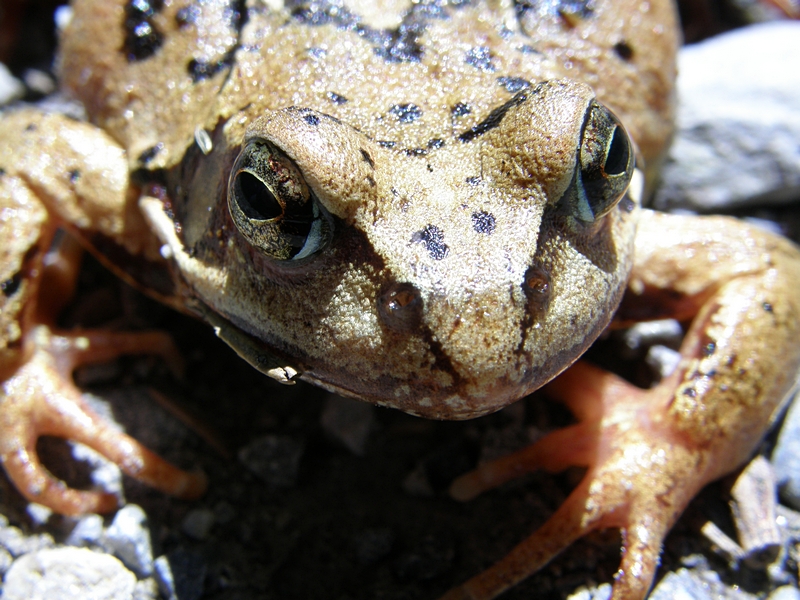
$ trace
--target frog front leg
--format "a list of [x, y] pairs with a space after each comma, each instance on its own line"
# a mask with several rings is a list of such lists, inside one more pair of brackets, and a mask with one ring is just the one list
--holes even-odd
[[675, 372], [651, 390], [639, 390], [614, 375], [580, 362], [548, 386], [549, 393], [572, 409], [579, 423], [554, 433], [514, 455], [484, 465], [455, 481], [450, 492], [463, 501], [521, 474], [539, 468], [555, 471], [574, 465], [588, 468], [584, 478], [557, 512], [539, 529], [495, 565], [447, 594], [444, 599], [489, 600], [538, 570], [576, 539], [597, 528], [620, 528], [623, 541], [622, 561], [613, 588], [612, 599], [637, 600], [646, 596], [653, 582], [664, 537], [700, 488], [740, 466], [751, 455], [795, 384], [800, 361], [800, 251], [786, 240], [727, 218], [680, 217], [644, 212], [637, 236], [637, 257], [627, 293], [617, 318], [621, 323], [672, 316], [693, 322], [681, 347], [681, 361]]
[[77, 366], [135, 353], [162, 355], [176, 371], [179, 359], [170, 338], [161, 332], [60, 331], [54, 324], [57, 313], [72, 294], [81, 251], [70, 237], [60, 243], [58, 253], [49, 253], [57, 228], [64, 227], [89, 237], [98, 236], [134, 255], [145, 254], [154, 244], [142, 236], [144, 221], [133, 214], [124, 153], [109, 137], [89, 125], [62, 117], [26, 110], [4, 115], [0, 123], [0, 230], [2, 292], [0, 318], [0, 458], [9, 477], [25, 497], [65, 514], [106, 512], [116, 507], [116, 498], [108, 494], [68, 489], [45, 469], [36, 455], [36, 441], [40, 435], [53, 435], [87, 444], [120, 466], [127, 474], [164, 491], [182, 497], [197, 497], [205, 488], [205, 477], [177, 469], [101, 419], [86, 406], [70, 377]]

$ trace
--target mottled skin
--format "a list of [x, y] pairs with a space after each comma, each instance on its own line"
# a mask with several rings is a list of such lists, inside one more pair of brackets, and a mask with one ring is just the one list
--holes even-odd
[[[158, 333], [57, 332], [52, 322], [75, 278], [70, 244], [52, 265], [42, 261], [58, 227], [66, 228], [122, 275], [170, 305], [206, 319], [245, 359], [281, 382], [304, 379], [350, 396], [427, 417], [463, 419], [497, 410], [548, 382], [576, 360], [617, 314], [617, 324], [669, 316], [692, 321], [677, 372], [652, 390], [640, 391], [582, 362], [549, 385], [552, 394], [573, 409], [579, 423], [454, 482], [453, 495], [463, 500], [529, 469], [587, 465], [586, 478], [548, 523], [493, 568], [447, 594], [449, 598], [489, 599], [539, 568], [574, 539], [597, 527], [621, 527], [626, 548], [614, 598], [643, 598], [651, 585], [663, 536], [700, 487], [746, 461], [791, 387], [800, 362], [799, 254], [793, 244], [729, 220], [669, 217], [639, 210], [642, 181], [649, 181], [671, 134], [676, 33], [674, 8], [669, 1], [599, 0], [592, 3], [465, 3], [347, 2], [344, 9], [322, 2], [170, 2], [152, 5], [86, 0], [74, 4], [74, 18], [62, 37], [60, 69], [63, 88], [83, 102], [92, 125], [30, 109], [7, 112], [0, 121], [1, 374], [0, 457], [10, 477], [26, 497], [68, 514], [113, 509], [113, 497], [67, 489], [39, 465], [34, 446], [39, 435], [58, 435], [93, 445], [136, 477], [183, 498], [203, 493], [203, 478], [176, 470], [108, 426], [86, 409], [68, 376], [76, 365], [133, 352], [159, 352], [180, 370], [169, 340]], [[613, 110], [633, 139], [628, 139], [603, 104]], [[628, 194], [635, 150], [639, 169]]]

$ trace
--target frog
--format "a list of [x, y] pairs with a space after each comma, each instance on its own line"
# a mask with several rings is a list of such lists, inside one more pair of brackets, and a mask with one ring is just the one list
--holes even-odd
[[[611, 597], [631, 600], [645, 598], [654, 580], [663, 538], [701, 487], [741, 466], [754, 451], [793, 388], [800, 363], [800, 252], [789, 240], [728, 218], [666, 215], [641, 208], [673, 132], [677, 8], [669, 0], [439, 1], [76, 0], [60, 40], [58, 67], [61, 88], [85, 107], [85, 121], [34, 106], [6, 110], [0, 119], [0, 299], [1, 463], [22, 496], [66, 515], [113, 511], [118, 499], [100, 491], [71, 489], [48, 472], [36, 454], [36, 439], [50, 434], [83, 443], [117, 463], [126, 474], [178, 498], [197, 499], [209, 485], [202, 473], [177, 469], [91, 411], [70, 376], [81, 365], [135, 353], [160, 355], [178, 375], [182, 364], [171, 338], [159, 331], [61, 330], [55, 318], [74, 290], [80, 249], [87, 248], [118, 275], [165, 304], [204, 321], [245, 360], [279, 383], [309, 382], [339, 394], [431, 419], [469, 419], [500, 410], [540, 387], [571, 410], [577, 422], [453, 481], [451, 496], [464, 501], [529, 471], [585, 467], [583, 479], [547, 522], [487, 570], [446, 593], [445, 599], [492, 599], [537, 571], [572, 542], [594, 530], [613, 527], [623, 531], [623, 554]], [[666, 316], [689, 324], [675, 371], [649, 390], [639, 389], [579, 358], [604, 331]]]

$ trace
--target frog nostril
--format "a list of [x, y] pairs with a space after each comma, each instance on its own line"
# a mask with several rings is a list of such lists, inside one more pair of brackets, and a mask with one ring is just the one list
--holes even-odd
[[523, 290], [528, 301], [529, 312], [534, 315], [546, 312], [551, 295], [551, 286], [549, 273], [542, 267], [537, 265], [532, 265], [526, 272], [523, 281]]
[[385, 325], [391, 329], [403, 332], [413, 331], [419, 328], [422, 322], [423, 308], [423, 300], [417, 288], [409, 283], [392, 283], [381, 293], [378, 299], [378, 312]]

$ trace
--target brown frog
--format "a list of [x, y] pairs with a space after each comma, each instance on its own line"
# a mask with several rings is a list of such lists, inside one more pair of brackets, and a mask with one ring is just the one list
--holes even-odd
[[664, 535], [702, 485], [736, 468], [750, 455], [793, 385], [800, 360], [800, 254], [790, 242], [729, 220], [665, 216], [638, 207], [672, 132], [674, 60], [677, 42], [674, 5], [665, 0], [605, 0], [566, 2], [346, 2], [82, 0], [63, 34], [59, 64], [62, 86], [84, 104], [91, 124], [32, 109], [8, 111], [0, 121], [1, 351], [0, 457], [10, 478], [27, 498], [66, 514], [113, 510], [114, 497], [67, 488], [40, 465], [34, 446], [39, 435], [56, 435], [86, 443], [118, 463], [127, 473], [178, 497], [194, 498], [205, 490], [204, 477], [174, 468], [92, 414], [69, 379], [75, 365], [135, 352], [159, 353], [179, 367], [169, 338], [157, 332], [58, 331], [52, 319], [75, 283], [74, 247], [67, 241], [57, 260], [44, 259], [58, 229], [66, 229], [122, 276], [175, 308], [204, 318], [245, 360], [282, 383], [306, 380], [345, 395], [430, 418], [464, 419], [496, 411], [546, 383], [572, 365], [606, 327], [668, 316], [691, 322], [676, 372], [652, 390], [640, 390], [581, 362], [549, 385], [551, 395], [567, 404], [579, 422], [506, 459], [483, 466], [453, 483], [452, 495], [465, 500], [526, 470], [587, 466], [585, 479], [547, 523], [494, 566], [445, 597], [489, 599], [531, 574], [578, 537], [601, 526], [622, 528], [625, 550], [613, 597], [643, 598], [651, 585]]

